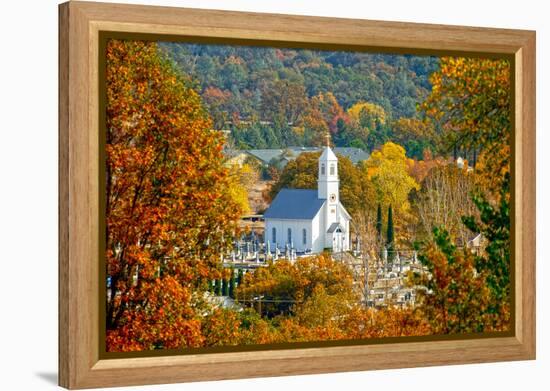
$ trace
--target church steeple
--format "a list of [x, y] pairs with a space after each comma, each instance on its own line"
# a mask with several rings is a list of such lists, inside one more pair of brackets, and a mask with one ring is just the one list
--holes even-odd
[[323, 151], [323, 152], [319, 159], [318, 166], [318, 197], [321, 199], [328, 199], [331, 204], [338, 202], [339, 198], [338, 158], [337, 157], [329, 146], [330, 134], [327, 133], [327, 144]]

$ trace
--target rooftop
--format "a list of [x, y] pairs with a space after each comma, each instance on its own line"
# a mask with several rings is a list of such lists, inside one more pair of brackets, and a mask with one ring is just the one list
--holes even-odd
[[[283, 158], [288, 161], [295, 159], [302, 153], [306, 152], [313, 153], [322, 151], [324, 149], [320, 147], [291, 147], [284, 149], [262, 149], [242, 150], [245, 152], [255, 157], [268, 165], [273, 158]], [[353, 147], [336, 147], [331, 150], [336, 154], [349, 158], [353, 164], [357, 164], [359, 162], [368, 159], [370, 155], [366, 152], [359, 148]]]
[[271, 204], [264, 214], [264, 218], [283, 219], [305, 219], [303, 220], [313, 219], [326, 201], [323, 199], [319, 199], [317, 190], [303, 189], [282, 189], [277, 195]]

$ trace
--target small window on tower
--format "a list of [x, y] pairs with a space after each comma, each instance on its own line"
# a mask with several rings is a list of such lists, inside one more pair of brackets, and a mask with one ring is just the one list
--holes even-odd
[[321, 164], [321, 175], [325, 175], [325, 165], [323, 164]]
[[272, 241], [276, 243], [277, 242], [276, 233], [276, 229], [274, 226], [272, 229]]
[[333, 164], [331, 164], [330, 169], [330, 173], [331, 177], [333, 175], [335, 175], [335, 165]]

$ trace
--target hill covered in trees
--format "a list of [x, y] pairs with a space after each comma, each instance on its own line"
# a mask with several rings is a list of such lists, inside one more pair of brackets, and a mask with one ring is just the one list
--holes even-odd
[[232, 138], [238, 148], [277, 148], [291, 146], [316, 146], [324, 143], [324, 135], [330, 129], [336, 146], [355, 146], [371, 151], [394, 137], [393, 128], [400, 127], [399, 137], [412, 130], [414, 137], [401, 141], [410, 156], [421, 157], [423, 149], [434, 149], [434, 141], [428, 137], [418, 137], [417, 130], [425, 125], [417, 117], [417, 106], [432, 92], [428, 76], [439, 68], [439, 61], [436, 57], [377, 54], [354, 52], [219, 45], [202, 45], [183, 43], [162, 43], [161, 47], [188, 79], [190, 86], [199, 91], [217, 129], [230, 130]]

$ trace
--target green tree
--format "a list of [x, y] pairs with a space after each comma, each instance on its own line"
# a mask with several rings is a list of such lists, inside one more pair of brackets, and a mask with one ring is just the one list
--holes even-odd
[[229, 283], [229, 291], [228, 293], [231, 298], [235, 298], [235, 272], [233, 268], [231, 268]]
[[237, 281], [237, 285], [240, 285], [242, 283], [244, 275], [243, 274], [243, 269], [239, 268], [238, 271]]
[[225, 278], [223, 278], [222, 283], [222, 292], [223, 296], [229, 296], [229, 283], [227, 279]]
[[471, 216], [463, 218], [464, 223], [472, 232], [481, 234], [486, 244], [483, 252], [475, 256], [475, 269], [487, 275], [487, 284], [493, 296], [489, 307], [489, 311], [503, 315], [496, 320], [503, 323], [509, 320], [510, 302], [510, 253], [511, 249], [510, 232], [510, 201], [506, 196], [509, 192], [510, 176], [506, 173], [503, 183], [499, 205], [494, 207], [482, 194], [477, 194], [472, 198], [480, 213], [479, 220]]
[[475, 266], [476, 262], [473, 252], [466, 248], [460, 250], [453, 244], [449, 235], [444, 229], [434, 228], [433, 234], [434, 242], [426, 245], [419, 253], [419, 258], [423, 265], [427, 268], [429, 273], [419, 273], [411, 275], [412, 284], [425, 287], [418, 292], [420, 306], [419, 309], [430, 323], [434, 334], [447, 334], [456, 333], [498, 331], [506, 330], [509, 326], [506, 314], [496, 312], [493, 308], [494, 300], [487, 282], [489, 275], [486, 271], [480, 272]]

